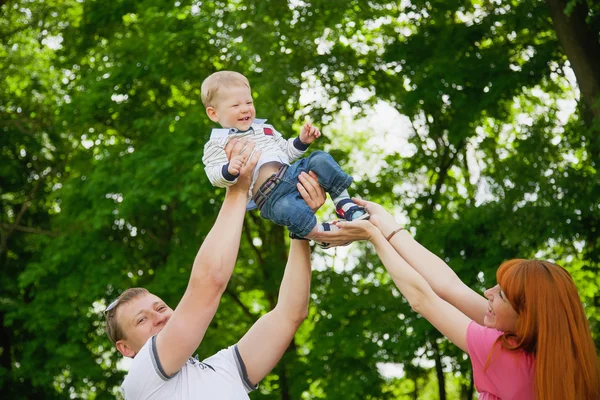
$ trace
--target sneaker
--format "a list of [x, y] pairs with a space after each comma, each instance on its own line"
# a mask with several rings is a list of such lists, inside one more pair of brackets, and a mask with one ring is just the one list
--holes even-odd
[[357, 220], [362, 220], [369, 219], [370, 215], [364, 207], [360, 206], [355, 203], [350, 199], [346, 199], [339, 202], [336, 207], [336, 213], [338, 217], [349, 222]]
[[[324, 228], [324, 231], [335, 231], [340, 229], [333, 224], [332, 224], [324, 222], [322, 224]], [[318, 243], [321, 248], [326, 249], [332, 248], [330, 243], [322, 242]], [[343, 244], [340, 246], [345, 246], [350, 244], [352, 242], [347, 242]]]

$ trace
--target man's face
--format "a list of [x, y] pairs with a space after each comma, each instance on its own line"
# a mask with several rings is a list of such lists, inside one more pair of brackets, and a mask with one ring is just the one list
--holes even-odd
[[215, 106], [207, 108], [207, 113], [212, 120], [219, 123], [224, 128], [235, 128], [243, 132], [249, 129], [255, 118], [256, 114], [250, 89], [247, 87], [222, 88], [217, 95], [215, 101]]
[[117, 348], [124, 356], [131, 357], [138, 353], [148, 339], [162, 330], [172, 315], [173, 311], [165, 302], [153, 294], [149, 293], [138, 297], [118, 307], [115, 316], [124, 334], [124, 338], [116, 342]]

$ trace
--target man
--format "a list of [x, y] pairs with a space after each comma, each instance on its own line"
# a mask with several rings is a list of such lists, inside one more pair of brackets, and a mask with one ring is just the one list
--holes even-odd
[[[249, 399], [247, 393], [256, 388], [257, 383], [273, 369], [289, 345], [296, 331], [307, 315], [309, 298], [311, 270], [308, 241], [292, 240], [290, 251], [276, 307], [257, 321], [238, 343], [200, 362], [191, 357], [200, 344], [209, 325], [216, 312], [222, 295], [232, 274], [237, 256], [252, 172], [260, 156], [260, 151], [253, 153], [254, 144], [235, 140], [226, 147], [228, 159], [242, 154], [244, 163], [238, 182], [229, 188], [215, 224], [202, 244], [194, 262], [188, 286], [178, 306], [173, 310], [158, 297], [141, 288], [128, 289], [105, 310], [107, 333], [123, 356], [135, 358], [122, 385], [125, 399], [189, 399], [234, 400]], [[300, 180], [299, 190], [309, 205], [316, 209], [324, 203], [326, 195], [313, 176], [304, 175]]]

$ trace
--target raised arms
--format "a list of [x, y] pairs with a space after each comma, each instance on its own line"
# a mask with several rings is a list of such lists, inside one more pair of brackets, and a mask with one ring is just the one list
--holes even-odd
[[[258, 150], [245, 164], [241, 171], [237, 184], [229, 188], [223, 204], [213, 227], [202, 244], [194, 262], [188, 286], [181, 300], [167, 324], [157, 337], [157, 350], [164, 372], [169, 376], [178, 371], [198, 347], [218, 307], [221, 297], [232, 274], [237, 256], [247, 200], [247, 194], [253, 169], [260, 156]], [[239, 154], [252, 154], [253, 145], [240, 142], [232, 141], [226, 149], [229, 158]]]

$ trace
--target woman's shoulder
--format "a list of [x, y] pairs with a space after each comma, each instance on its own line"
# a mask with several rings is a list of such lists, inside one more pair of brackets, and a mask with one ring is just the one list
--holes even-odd
[[494, 398], [532, 399], [535, 365], [535, 357], [522, 350], [510, 350], [503, 347], [500, 339], [504, 332], [472, 322], [469, 326], [467, 333], [467, 345], [473, 368], [475, 386], [480, 393], [486, 393]]
[[477, 324], [476, 322], [472, 321], [469, 326], [467, 332], [467, 343], [468, 351], [471, 357], [475, 356], [483, 360], [487, 360], [491, 356], [490, 361], [499, 360], [513, 361], [516, 359], [523, 359], [528, 361], [528, 364], [533, 362], [534, 356], [522, 350], [511, 350], [503, 347], [500, 339], [504, 332]]
[[476, 321], [471, 321], [468, 327], [467, 332], [467, 342], [474, 342], [483, 344], [486, 343], [495, 343], [499, 337], [503, 335], [503, 332], [495, 329], [480, 325]]

